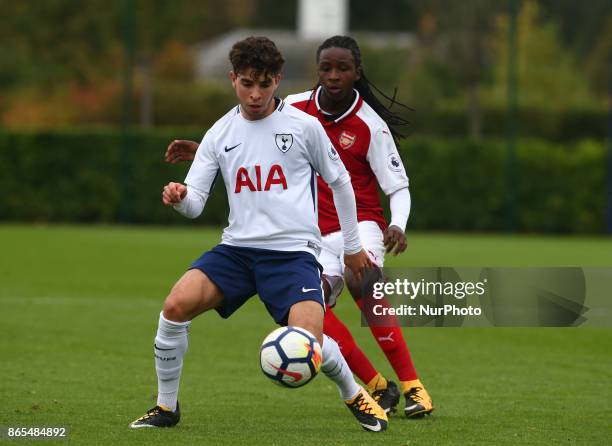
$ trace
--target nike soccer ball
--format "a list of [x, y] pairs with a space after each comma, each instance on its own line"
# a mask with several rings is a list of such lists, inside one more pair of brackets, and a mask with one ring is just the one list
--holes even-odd
[[321, 367], [321, 349], [320, 345], [314, 336], [306, 330], [298, 327], [282, 327], [273, 331], [264, 339], [260, 351], [260, 362], [263, 373], [278, 385], [294, 388], [305, 385], [315, 377]]

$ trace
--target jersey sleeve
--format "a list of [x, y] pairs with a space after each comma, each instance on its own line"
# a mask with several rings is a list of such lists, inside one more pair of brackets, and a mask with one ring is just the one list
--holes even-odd
[[344, 165], [320, 123], [316, 120], [312, 125], [308, 127], [308, 131], [306, 146], [306, 156], [309, 162], [327, 184], [333, 183], [339, 178], [348, 174]]
[[400, 189], [408, 187], [409, 181], [405, 169], [391, 133], [386, 125], [383, 125], [374, 132], [366, 158], [380, 185], [385, 194], [389, 195]]
[[219, 171], [219, 164], [214, 149], [214, 138], [210, 129], [205, 135], [197, 150], [195, 157], [186, 177], [185, 182], [187, 186], [203, 193], [207, 196], [210, 192], [213, 186]]

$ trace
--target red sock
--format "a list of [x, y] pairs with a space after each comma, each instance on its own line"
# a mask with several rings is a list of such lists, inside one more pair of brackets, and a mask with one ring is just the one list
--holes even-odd
[[342, 354], [346, 360], [350, 368], [363, 383], [369, 383], [378, 373], [367, 357], [357, 345], [352, 335], [348, 329], [336, 316], [328, 306], [324, 318], [324, 333], [329, 336], [337, 342], [340, 348]]
[[[410, 381], [418, 378], [411, 356], [401, 330], [397, 323], [396, 316], [386, 316], [383, 326], [370, 326], [371, 332], [396, 373], [400, 381]], [[384, 299], [376, 301], [377, 305], [381, 305], [385, 307], [389, 306], [388, 302]], [[363, 299], [358, 299], [356, 303], [361, 310], [364, 304]]]

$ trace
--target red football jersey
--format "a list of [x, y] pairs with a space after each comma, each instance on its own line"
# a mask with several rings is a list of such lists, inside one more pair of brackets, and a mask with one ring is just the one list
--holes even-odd
[[[320, 108], [318, 100], [320, 87], [316, 90], [288, 96], [286, 101], [301, 110], [319, 119], [350, 175], [356, 199], [358, 221], [375, 221], [383, 231], [387, 226], [380, 203], [377, 184], [381, 186], [382, 190], [388, 195], [400, 189], [408, 187], [408, 178], [388, 126], [360, 96], [357, 90], [354, 102], [344, 114], [333, 120], [326, 119], [326, 114]], [[322, 179], [318, 176], [318, 221], [320, 230], [323, 235], [341, 230], [334, 204], [332, 191]]]

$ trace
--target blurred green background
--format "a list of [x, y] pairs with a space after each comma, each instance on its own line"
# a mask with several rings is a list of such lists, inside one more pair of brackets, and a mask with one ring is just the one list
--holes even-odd
[[[414, 112], [395, 108], [412, 122], [400, 149], [410, 177], [414, 203], [409, 228], [423, 230], [604, 234], [612, 231], [612, 159], [609, 139], [612, 37], [612, 4], [604, 0], [508, 0], [504, 1], [380, 0], [375, 8], [366, 0], [348, 1], [348, 30], [361, 44], [366, 74], [381, 90], [413, 108]], [[161, 185], [184, 177], [186, 166], [164, 166], [161, 155], [172, 138], [200, 139], [208, 127], [234, 104], [235, 96], [224, 76], [227, 52], [218, 53], [222, 42], [252, 35], [270, 35], [287, 55], [286, 78], [280, 89], [281, 97], [313, 86], [317, 79], [313, 53], [323, 39], [301, 40], [298, 32], [299, 2], [262, 0], [155, 0], [87, 1], [77, 6], [68, 0], [10, 2], [1, 0], [2, 19], [0, 46], [0, 187], [0, 221], [167, 224], [224, 224], [227, 210], [222, 184], [199, 222], [188, 222], [159, 205]], [[211, 58], [221, 60], [221, 69], [210, 70]]]

